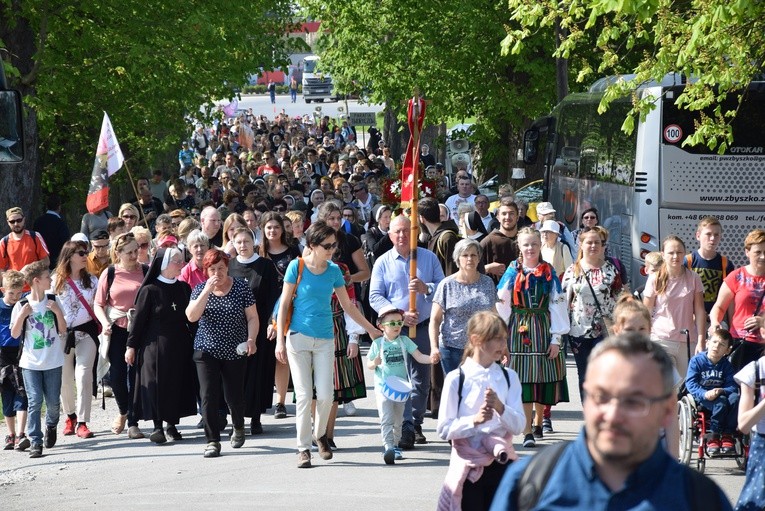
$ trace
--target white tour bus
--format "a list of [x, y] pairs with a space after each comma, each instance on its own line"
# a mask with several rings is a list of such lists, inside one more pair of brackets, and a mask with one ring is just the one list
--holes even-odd
[[695, 232], [698, 221], [706, 215], [717, 216], [723, 227], [721, 250], [737, 267], [745, 264], [743, 241], [748, 231], [765, 226], [765, 82], [755, 82], [748, 87], [733, 126], [734, 142], [722, 156], [704, 146], [683, 147], [682, 143], [693, 131], [698, 114], [679, 109], [674, 103], [683, 86], [669, 74], [663, 84], [649, 84], [638, 91], [656, 98], [655, 107], [628, 137], [620, 128], [631, 105], [625, 100], [613, 102], [602, 116], [597, 109], [609, 79], [597, 81], [588, 92], [568, 95], [548, 116], [537, 120], [524, 135], [524, 157], [528, 174], [545, 176], [545, 195], [557, 211], [556, 217], [572, 229], [579, 227], [580, 214], [589, 207], [597, 207], [601, 224], [609, 230], [609, 252], [621, 259], [634, 287], [645, 281], [644, 255], [651, 251], [660, 250], [661, 239], [673, 233], [685, 241], [689, 251], [696, 248]]

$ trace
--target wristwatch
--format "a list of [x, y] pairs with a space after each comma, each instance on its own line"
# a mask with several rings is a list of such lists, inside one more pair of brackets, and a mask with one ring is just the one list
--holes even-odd
[[427, 290], [425, 294], [425, 296], [429, 296], [433, 293], [435, 285], [431, 283], [427, 284], [426, 283]]

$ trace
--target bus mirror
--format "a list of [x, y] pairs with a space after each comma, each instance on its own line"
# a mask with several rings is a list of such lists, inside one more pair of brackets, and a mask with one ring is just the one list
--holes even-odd
[[533, 127], [532, 129], [526, 130], [524, 134], [523, 159], [524, 163], [531, 165], [536, 163], [538, 154], [539, 131]]
[[25, 159], [23, 136], [23, 124], [21, 94], [17, 91], [13, 90], [0, 90], [0, 163], [16, 163], [21, 162]]

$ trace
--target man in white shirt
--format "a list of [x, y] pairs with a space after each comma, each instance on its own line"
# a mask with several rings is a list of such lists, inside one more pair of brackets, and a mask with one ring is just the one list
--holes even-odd
[[473, 186], [471, 178], [468, 176], [459, 176], [457, 183], [457, 187], [458, 193], [447, 198], [445, 204], [449, 209], [452, 220], [459, 225], [458, 209], [460, 205], [464, 203], [475, 204], [475, 199], [476, 197], [473, 193]]

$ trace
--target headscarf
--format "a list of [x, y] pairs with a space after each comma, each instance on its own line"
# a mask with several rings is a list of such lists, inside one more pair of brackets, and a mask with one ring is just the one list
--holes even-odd
[[167, 268], [172, 258], [176, 255], [183, 256], [182, 252], [178, 249], [174, 247], [166, 248], [161, 246], [157, 251], [149, 266], [149, 269], [146, 274], [139, 289], [140, 294], [140, 289], [149, 284], [153, 283], [161, 276], [161, 272]]
[[477, 211], [471, 211], [473, 212], [466, 213], [464, 219], [465, 223], [471, 231], [476, 231], [480, 235], [473, 235], [476, 237], [484, 236], [488, 234], [485, 226], [480, 215]]

